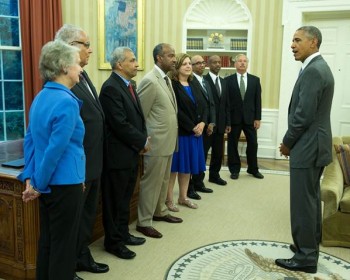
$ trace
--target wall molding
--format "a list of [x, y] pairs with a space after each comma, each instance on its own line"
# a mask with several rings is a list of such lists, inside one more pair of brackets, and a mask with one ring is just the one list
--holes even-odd
[[[280, 141], [277, 141], [277, 134], [279, 113], [279, 109], [262, 109], [262, 115], [261, 126], [258, 132], [258, 158], [275, 158], [276, 152], [279, 146]], [[239, 142], [238, 149], [240, 155], [244, 157], [246, 156], [245, 153], [247, 143], [243, 142]], [[225, 155], [227, 155], [227, 143], [226, 141], [225, 151]]]

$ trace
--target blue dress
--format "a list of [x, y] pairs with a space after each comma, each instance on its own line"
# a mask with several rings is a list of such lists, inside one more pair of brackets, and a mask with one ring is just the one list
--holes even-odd
[[[178, 142], [178, 151], [173, 154], [172, 164], [171, 168], [171, 172], [175, 172], [191, 174], [198, 174], [206, 170], [205, 160], [204, 155], [203, 140], [203, 136], [196, 137], [194, 133], [191, 135], [180, 135]], [[184, 86], [186, 92], [191, 99], [194, 104], [195, 102], [190, 86]], [[178, 125], [181, 126], [181, 124]]]

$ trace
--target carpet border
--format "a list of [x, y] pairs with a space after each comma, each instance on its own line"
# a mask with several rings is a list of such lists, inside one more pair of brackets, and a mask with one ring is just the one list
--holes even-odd
[[[193, 251], [209, 246], [225, 242], [233, 242], [244, 241], [249, 242], [253, 241], [264, 242], [264, 241], [269, 242], [273, 242], [280, 243], [288, 245], [292, 244], [288, 242], [278, 241], [267, 240], [255, 239], [238, 239], [236, 240], [227, 240], [211, 243], [195, 248], [180, 256], [174, 261], [171, 264], [168, 268], [164, 277], [163, 280], [167, 280], [168, 275], [173, 265], [181, 258]], [[347, 261], [339, 257], [333, 255], [329, 253], [323, 252], [325, 251], [319, 251], [322, 252], [324, 254], [326, 254], [334, 258], [336, 258], [346, 263], [350, 263], [350, 262]]]

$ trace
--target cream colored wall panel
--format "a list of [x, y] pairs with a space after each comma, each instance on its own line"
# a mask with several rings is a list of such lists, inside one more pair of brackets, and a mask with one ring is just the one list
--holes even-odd
[[263, 109], [262, 114], [261, 128], [258, 131], [258, 157], [265, 158], [274, 158], [279, 145], [276, 141], [277, 132], [277, 128], [279, 112], [277, 109]]
[[87, 32], [89, 36], [93, 52], [90, 57], [89, 64], [85, 68], [94, 84], [96, 88], [98, 93], [99, 93], [102, 83], [110, 76], [110, 71], [102, 70], [104, 71], [98, 70], [98, 32], [97, 34], [98, 26], [98, 0], [77, 0], [73, 1], [67, 0], [62, 0], [63, 23], [67, 23], [72, 24], [79, 26]]
[[[282, 34], [282, 26], [281, 22], [282, 14], [282, 1], [278, 0], [244, 0], [252, 15], [253, 20], [252, 47], [251, 61], [249, 71], [254, 74], [260, 77], [263, 90], [262, 103], [264, 108], [278, 108], [279, 99]], [[162, 42], [170, 43], [174, 46], [177, 52], [181, 51], [182, 41], [182, 23], [187, 9], [191, 4], [193, 0], [144, 0], [144, 71], [139, 71], [135, 79], [137, 82], [154, 66], [152, 52], [155, 45]], [[64, 23], [70, 23], [78, 25], [88, 32], [93, 50], [89, 64], [86, 68], [98, 91], [99, 91], [103, 81], [107, 79], [110, 74], [110, 70], [98, 70], [98, 0], [62, 0], [63, 18]]]
[[280, 75], [281, 63], [282, 29], [282, 1], [278, 0], [263, 0], [259, 1], [251, 0], [244, 0], [251, 12], [253, 21], [252, 48], [252, 54], [250, 60], [250, 65], [249, 72], [258, 76], [261, 78], [262, 90], [262, 104], [263, 108], [278, 108], [279, 100]]

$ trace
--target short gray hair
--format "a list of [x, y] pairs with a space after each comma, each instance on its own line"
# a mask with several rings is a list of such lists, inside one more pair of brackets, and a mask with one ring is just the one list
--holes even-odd
[[237, 61], [241, 56], [245, 56], [247, 60], [248, 63], [249, 61], [248, 57], [244, 54], [240, 53], [241, 54], [236, 55], [234, 59], [234, 62], [238, 62]]
[[39, 62], [39, 68], [40, 74], [44, 82], [53, 80], [60, 75], [65, 72], [68, 67], [76, 63], [77, 54], [79, 54], [79, 48], [70, 45], [60, 40], [54, 40], [56, 41], [51, 41], [45, 44], [42, 48], [40, 57]]
[[79, 27], [74, 25], [69, 24], [65, 24], [56, 32], [55, 39], [56, 40], [58, 39], [70, 44], [74, 41], [80, 38], [81, 33], [85, 33], [85, 31]]
[[321, 32], [317, 27], [313, 26], [303, 26], [299, 28], [298, 27], [297, 31], [300, 30], [304, 31], [309, 39], [313, 39], [316, 38], [317, 40], [317, 48], [319, 49], [322, 42], [322, 36]]
[[116, 48], [115, 48], [111, 55], [110, 62], [111, 67], [114, 71], [115, 69], [115, 65], [117, 62], [121, 62], [125, 60], [126, 58], [125, 52], [129, 51], [132, 52], [133, 52], [132, 49], [131, 49], [127, 47], [118, 47]]

